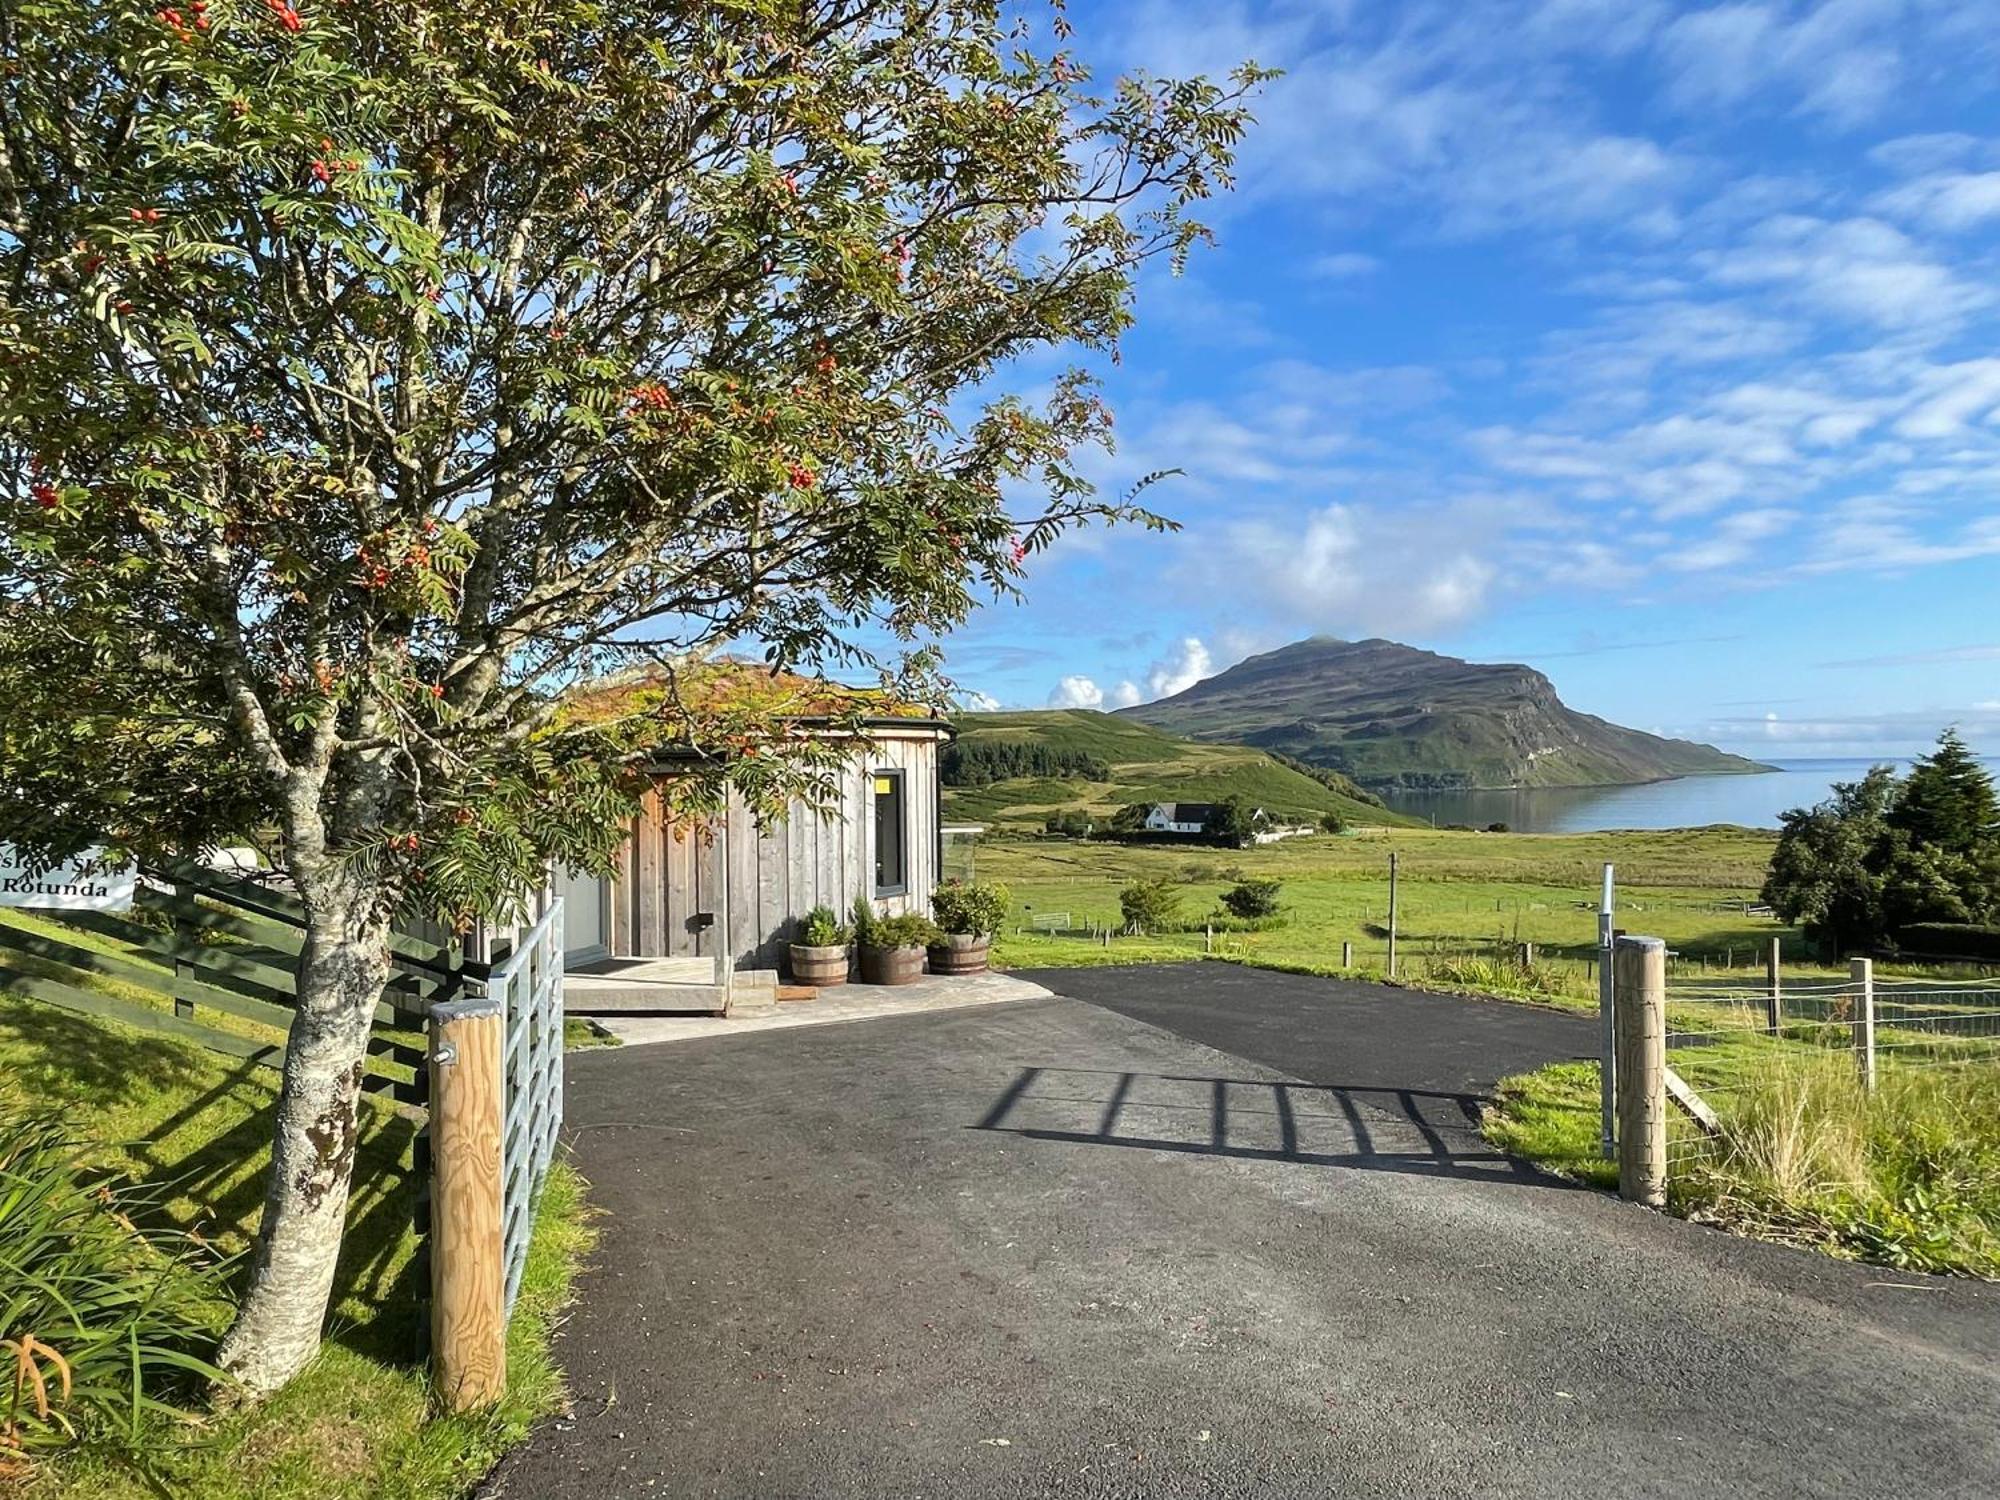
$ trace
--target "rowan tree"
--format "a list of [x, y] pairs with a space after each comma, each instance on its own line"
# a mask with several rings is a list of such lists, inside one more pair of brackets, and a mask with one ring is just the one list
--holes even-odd
[[[347, 1198], [359, 1065], [395, 919], [415, 912], [458, 923], [503, 909], [555, 864], [604, 870], [633, 803], [635, 764], [665, 739], [706, 755], [674, 795], [708, 807], [730, 782], [764, 810], [824, 791], [824, 748], [785, 733], [783, 698], [690, 692], [686, 664], [725, 642], [805, 672], [879, 670], [910, 692], [937, 685], [932, 643], [981, 599], [1017, 589], [1026, 558], [1080, 520], [1160, 521], [1130, 496], [1094, 494], [1074, 456], [1109, 437], [1110, 417], [1081, 373], [1036, 377], [1036, 400], [1011, 392], [1017, 360], [1040, 349], [1111, 350], [1130, 319], [1135, 267], [1202, 238], [1190, 208], [1226, 182], [1257, 69], [1218, 83], [1130, 77], [1098, 92], [1065, 45], [1060, 8], [1029, 24], [991, 0], [462, 0], [15, 1], [0, 14], [0, 835], [45, 858], [89, 842], [141, 857], [263, 835], [304, 902], [307, 926], [266, 1203], [248, 1290], [221, 1358], [254, 1392], [284, 1382], [317, 1346]], [[663, 687], [580, 712], [575, 684], [641, 662]]]

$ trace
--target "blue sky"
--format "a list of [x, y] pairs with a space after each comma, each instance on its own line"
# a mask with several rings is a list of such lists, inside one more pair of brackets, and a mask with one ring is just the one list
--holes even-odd
[[1860, 0], [1703, 6], [1624, 0], [1078, 3], [1076, 45], [1099, 71], [1220, 72], [1245, 57], [1287, 70], [1261, 101], [1238, 192], [1207, 215], [1221, 240], [1179, 279], [1148, 272], [1121, 365], [1100, 370], [1118, 418], [1119, 450], [1092, 465], [1107, 488], [1161, 467], [1185, 470], [1151, 501], [1186, 528], [1170, 538], [1123, 530], [1079, 535], [1033, 566], [1027, 605], [989, 608], [950, 643], [950, 669], [967, 690], [1008, 705], [1113, 704], [1161, 695], [1251, 653], [1312, 633], [1389, 637], [1459, 655], [1540, 665], [1572, 705], [1634, 725], [1776, 756], [1908, 752], [1955, 720], [1986, 750], [2000, 749], [2000, 242], [2000, 32], [1990, 0]]

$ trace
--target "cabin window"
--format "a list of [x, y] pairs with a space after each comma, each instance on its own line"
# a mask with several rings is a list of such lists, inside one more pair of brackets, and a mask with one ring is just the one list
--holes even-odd
[[873, 777], [875, 864], [875, 895], [880, 896], [901, 895], [907, 890], [905, 795], [903, 773], [895, 770], [878, 770]]

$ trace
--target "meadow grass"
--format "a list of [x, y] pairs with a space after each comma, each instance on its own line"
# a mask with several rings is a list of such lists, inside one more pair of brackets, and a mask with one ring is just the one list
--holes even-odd
[[[1568, 835], [1493, 834], [1421, 829], [1371, 829], [1348, 835], [1304, 837], [1241, 850], [1048, 839], [988, 841], [976, 853], [978, 876], [1009, 884], [1014, 910], [995, 944], [995, 963], [1014, 968], [1190, 959], [1207, 954], [1306, 972], [1381, 975], [1387, 962], [1388, 854], [1398, 854], [1399, 977], [1416, 982], [1580, 1005], [1594, 1004], [1595, 906], [1604, 862], [1617, 865], [1619, 925], [1667, 939], [1682, 970], [1721, 977], [1729, 960], [1743, 979], [1761, 971], [1759, 954], [1775, 936], [1788, 945], [1788, 965], [1804, 960], [1798, 933], [1768, 917], [1748, 914], [1769, 859], [1773, 836], [1731, 826], [1705, 829]], [[1222, 892], [1246, 876], [1278, 879], [1284, 924], [1273, 931], [1218, 933], [1211, 944], [1198, 925], [1202, 914], [1218, 910]], [[1182, 918], [1191, 931], [1122, 936], [1118, 892], [1130, 880], [1163, 876], [1180, 882]], [[1035, 920], [1061, 914], [1072, 923], [1069, 933], [1036, 932]], [[1535, 944], [1537, 965], [1529, 971], [1512, 962], [1520, 943]], [[1341, 970], [1342, 942], [1353, 944], [1353, 968]]]
[[[1722, 1129], [1711, 1140], [1677, 1114], [1670, 1123], [1668, 1207], [1677, 1214], [1735, 1232], [1898, 1268], [2000, 1279], [2000, 1055], [1992, 1042], [1937, 1046], [1921, 1063], [1910, 1050], [1888, 1053], [1872, 1095], [1863, 1090], [1850, 1048], [1830, 1043], [1840, 1028], [1792, 1025], [1777, 1039], [1749, 1033], [1670, 1050], [1670, 1062], [1716, 1112]], [[1486, 1137], [1497, 1147], [1576, 1180], [1615, 1190], [1618, 1170], [1600, 1156], [1598, 1064], [1569, 1061], [1502, 1080], [1482, 1122]]]
[[[413, 1169], [416, 1116], [373, 1096], [364, 1096], [353, 1199], [330, 1316], [328, 1340], [309, 1368], [270, 1401], [162, 1440], [151, 1453], [155, 1473], [142, 1474], [112, 1448], [86, 1445], [40, 1467], [25, 1487], [28, 1496], [128, 1500], [168, 1493], [228, 1500], [430, 1500], [464, 1494], [535, 1418], [558, 1407], [562, 1388], [548, 1352], [549, 1335], [591, 1238], [578, 1177], [563, 1163], [554, 1168], [541, 1202], [530, 1259], [510, 1329], [509, 1394], [496, 1410], [473, 1417], [436, 1418], [418, 1349], [420, 1298]], [[246, 1250], [261, 1210], [276, 1074], [167, 1038], [12, 996], [0, 995], [0, 1072], [20, 1095], [60, 1111], [99, 1142], [101, 1165], [152, 1189], [168, 1222], [196, 1231], [226, 1253]]]

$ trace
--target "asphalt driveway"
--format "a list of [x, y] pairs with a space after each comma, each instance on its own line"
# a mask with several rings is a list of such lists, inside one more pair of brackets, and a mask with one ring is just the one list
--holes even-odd
[[1886, 1273], [1723, 1236], [1551, 1182], [1488, 1151], [1471, 1128], [1470, 1101], [1503, 1071], [1589, 1047], [1588, 1023], [1536, 1011], [1208, 967], [1036, 975], [1083, 997], [579, 1055], [570, 1061], [573, 1146], [606, 1216], [604, 1240], [559, 1348], [576, 1406], [503, 1465], [488, 1492], [512, 1497], [735, 1496], [1989, 1495], [2000, 1466], [2000, 1297], [1989, 1287]]

